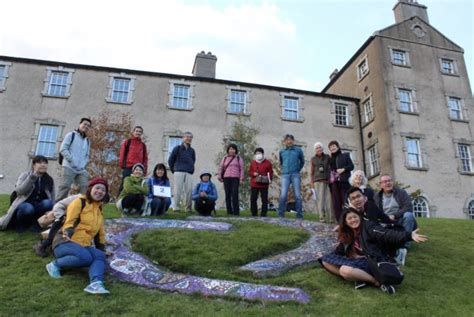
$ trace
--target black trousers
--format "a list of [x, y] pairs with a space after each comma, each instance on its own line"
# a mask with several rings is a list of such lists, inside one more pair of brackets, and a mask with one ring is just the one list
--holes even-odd
[[259, 194], [260, 194], [262, 205], [261, 212], [261, 216], [264, 217], [267, 215], [268, 201], [268, 188], [251, 188], [250, 206], [251, 210], [252, 216], [258, 216], [258, 209], [257, 202]]
[[141, 211], [144, 202], [145, 196], [141, 194], [127, 194], [122, 200], [122, 208], [125, 209], [134, 209], [138, 211]]
[[215, 208], [215, 201], [210, 200], [207, 198], [203, 197], [199, 197], [195, 202], [195, 210], [202, 216], [210, 216], [212, 212]]
[[118, 193], [119, 196], [123, 189], [123, 187], [124, 179], [132, 174], [132, 169], [130, 168], [125, 168], [123, 169], [122, 170], [122, 178]]
[[227, 177], [223, 179], [225, 195], [227, 214], [232, 215], [240, 215], [239, 206], [239, 189], [240, 179], [235, 177]]

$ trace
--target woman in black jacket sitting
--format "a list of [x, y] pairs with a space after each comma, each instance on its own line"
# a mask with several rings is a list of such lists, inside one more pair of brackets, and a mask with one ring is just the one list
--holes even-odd
[[427, 240], [426, 236], [418, 234], [418, 229], [412, 232], [398, 231], [384, 227], [376, 222], [364, 220], [355, 209], [349, 208], [342, 215], [338, 233], [338, 245], [335, 251], [322, 257], [320, 261], [323, 267], [333, 274], [340, 276], [346, 280], [356, 282], [355, 288], [358, 289], [364, 286], [368, 283], [380, 288], [383, 292], [390, 294], [395, 294], [395, 288], [391, 285], [385, 285], [381, 284], [375, 279], [374, 274], [369, 266], [369, 257], [376, 262], [389, 262], [393, 256], [398, 247], [407, 241], [423, 242]]

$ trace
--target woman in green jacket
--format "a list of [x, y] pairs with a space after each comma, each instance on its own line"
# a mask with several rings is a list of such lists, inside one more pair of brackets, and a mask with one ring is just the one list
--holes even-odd
[[136, 163], [132, 168], [132, 174], [124, 179], [123, 189], [119, 195], [119, 199], [117, 203], [117, 207], [121, 212], [125, 214], [135, 212], [141, 214], [144, 208], [145, 198], [148, 192], [148, 187], [146, 181], [144, 177], [144, 166], [140, 163]]

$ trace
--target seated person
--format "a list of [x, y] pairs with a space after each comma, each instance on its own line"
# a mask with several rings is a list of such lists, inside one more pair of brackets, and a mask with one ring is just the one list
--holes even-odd
[[211, 173], [203, 169], [200, 174], [201, 181], [196, 185], [192, 193], [192, 198], [194, 202], [195, 210], [202, 216], [210, 216], [211, 212], [215, 210], [215, 203], [218, 198], [217, 190], [214, 184], [211, 180]]
[[164, 214], [169, 208], [171, 204], [171, 198], [162, 196], [155, 196], [154, 190], [154, 186], [166, 187], [170, 188], [170, 183], [167, 174], [166, 168], [164, 164], [160, 163], [155, 166], [153, 171], [153, 175], [147, 180], [148, 188], [148, 198], [151, 210], [151, 215], [155, 216]]
[[410, 233], [403, 231], [398, 231], [386, 228], [374, 221], [366, 220], [353, 208], [349, 208], [343, 212], [338, 231], [338, 241], [339, 243], [334, 252], [328, 254], [319, 259], [323, 267], [331, 273], [340, 276], [346, 280], [355, 282], [355, 288], [358, 289], [367, 285], [367, 283], [379, 288], [384, 292], [390, 294], [394, 294], [395, 290], [394, 286], [381, 284], [375, 277], [374, 273], [369, 265], [369, 258], [377, 263], [390, 261], [395, 249], [407, 241], [423, 242], [427, 240], [426, 236], [418, 234], [416, 230]]
[[109, 291], [105, 289], [103, 282], [106, 262], [105, 245], [105, 236], [104, 219], [102, 211], [102, 205], [108, 191], [108, 186], [107, 181], [99, 177], [90, 180], [86, 194], [75, 199], [67, 208], [66, 219], [61, 229], [54, 238], [53, 243], [53, 249], [56, 259], [45, 266], [50, 276], [54, 278], [60, 278], [62, 269], [66, 268], [89, 267], [89, 284], [83, 291], [93, 294], [109, 294]]
[[[383, 210], [388, 217], [397, 224], [402, 225], [408, 233], [412, 232], [416, 227], [416, 221], [413, 214], [412, 201], [408, 193], [404, 189], [395, 187], [392, 178], [389, 174], [385, 174], [380, 177], [380, 187], [381, 189], [377, 194], [375, 198], [375, 202], [379, 208]], [[410, 246], [410, 242], [406, 242], [398, 251], [398, 254], [396, 260], [400, 265], [404, 265], [406, 258], [407, 250]]]
[[352, 174], [349, 179], [349, 184], [353, 187], [357, 187], [360, 189], [361, 193], [365, 195], [370, 201], [374, 201], [374, 192], [371, 188], [367, 186], [368, 182], [368, 181], [363, 170], [357, 170], [352, 173]]
[[356, 187], [351, 187], [348, 192], [348, 198], [350, 207], [351, 207], [358, 211], [360, 215], [368, 220], [375, 221], [382, 223], [392, 223], [392, 221], [383, 211], [379, 209], [375, 203], [367, 198], [362, 192], [360, 188]]
[[29, 228], [34, 231], [39, 231], [41, 229], [37, 223], [38, 218], [42, 216], [47, 211], [51, 210], [53, 206], [55, 197], [54, 185], [54, 181], [47, 172], [48, 166], [48, 161], [46, 157], [40, 155], [33, 157], [32, 164], [32, 170], [22, 173], [19, 177], [15, 186], [16, 197], [5, 215], [0, 218], [0, 229], [4, 230], [7, 228], [14, 228], [21, 233]]
[[146, 180], [144, 178], [144, 171], [145, 169], [142, 163], [138, 163], [132, 166], [132, 174], [124, 179], [123, 189], [119, 196], [119, 200], [117, 202], [117, 207], [121, 212], [126, 214], [133, 212], [141, 213], [143, 210], [145, 201], [145, 197], [148, 193], [148, 188]]

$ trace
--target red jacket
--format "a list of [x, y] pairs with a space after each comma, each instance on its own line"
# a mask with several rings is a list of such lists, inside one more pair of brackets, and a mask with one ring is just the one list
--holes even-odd
[[[145, 168], [145, 173], [146, 175], [147, 167], [148, 157], [146, 145], [142, 142], [140, 138], [132, 137], [132, 138], [124, 140], [121, 145], [120, 151], [119, 164], [122, 169], [127, 168], [131, 168], [134, 164], [139, 163], [143, 164]], [[129, 141], [129, 143], [125, 167], [124, 164], [124, 158], [125, 154], [126, 146]]]
[[260, 163], [259, 164], [256, 160], [252, 160], [249, 167], [248, 172], [248, 173], [250, 177], [250, 184], [251, 188], [268, 188], [270, 184], [266, 184], [258, 183], [256, 181], [256, 176], [254, 176], [255, 171], [256, 172], [260, 174], [258, 175], [266, 176], [270, 175], [270, 179], [273, 179], [273, 171], [272, 164], [269, 160], [265, 159]]

